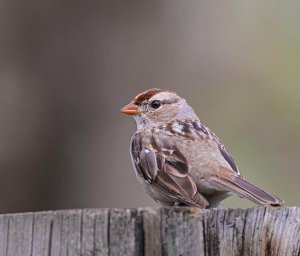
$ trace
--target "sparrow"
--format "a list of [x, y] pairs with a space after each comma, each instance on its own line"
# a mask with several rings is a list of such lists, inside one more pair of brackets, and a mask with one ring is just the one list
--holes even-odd
[[248, 199], [261, 206], [281, 206], [284, 202], [279, 198], [268, 193], [245, 180], [234, 160], [221, 141], [208, 127], [201, 123], [197, 116], [186, 100], [170, 90], [153, 88], [139, 94], [127, 105], [122, 108], [121, 112], [134, 117], [137, 126], [137, 130], [132, 137], [130, 145], [131, 158], [136, 175], [146, 191], [155, 201], [164, 206], [191, 206], [203, 208], [209, 208], [218, 207], [223, 200], [232, 194]]

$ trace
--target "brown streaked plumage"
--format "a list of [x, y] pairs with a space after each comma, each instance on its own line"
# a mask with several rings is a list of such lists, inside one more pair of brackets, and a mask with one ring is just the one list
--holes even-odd
[[154, 88], [136, 96], [130, 104], [122, 108], [122, 112], [133, 116], [137, 124], [137, 130], [131, 141], [131, 156], [138, 180], [142, 183], [147, 193], [155, 200], [163, 205], [186, 205], [204, 208], [216, 207], [223, 200], [232, 193], [252, 201], [257, 204], [264, 206], [281, 206], [284, 202], [277, 197], [273, 196], [244, 180], [238, 167], [220, 139], [204, 125], [200, 121], [192, 109], [185, 100], [172, 91]]

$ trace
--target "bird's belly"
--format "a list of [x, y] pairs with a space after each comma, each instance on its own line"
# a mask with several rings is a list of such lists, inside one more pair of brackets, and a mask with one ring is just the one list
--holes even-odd
[[167, 195], [161, 191], [157, 189], [157, 188], [141, 179], [139, 180], [143, 187], [146, 193], [153, 199], [158, 203], [165, 206], [173, 206], [177, 200], [174, 198]]
[[198, 183], [197, 184], [197, 189], [200, 194], [205, 197], [209, 204], [208, 208], [213, 208], [218, 207], [223, 200], [231, 195], [230, 191], [222, 186], [208, 180], [203, 180]]
[[227, 190], [222, 185], [218, 185], [217, 183], [209, 181], [210, 180], [201, 180], [196, 183], [197, 186], [197, 190], [202, 194], [209, 195], [221, 192], [227, 192]]

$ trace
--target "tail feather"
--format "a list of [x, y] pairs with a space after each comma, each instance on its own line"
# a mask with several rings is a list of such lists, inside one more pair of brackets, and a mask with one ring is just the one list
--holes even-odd
[[226, 187], [231, 189], [234, 192], [241, 197], [247, 198], [248, 199], [259, 205], [264, 206], [271, 206], [275, 207], [284, 205], [284, 201], [283, 200], [266, 192], [243, 179], [238, 177], [236, 177], [232, 180], [225, 179], [221, 179], [215, 180], [219, 183], [220, 183]]

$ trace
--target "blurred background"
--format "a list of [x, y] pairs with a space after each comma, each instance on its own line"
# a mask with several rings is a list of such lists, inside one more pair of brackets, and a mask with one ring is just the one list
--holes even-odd
[[[149, 1], [96, 1], [35, 0], [31, 1], [1, 1], [0, 9], [0, 213], [73, 208], [156, 206], [136, 180], [129, 156], [129, 141], [136, 128], [134, 122], [130, 117], [120, 114], [119, 109], [140, 92], [153, 87], [160, 87], [176, 91], [192, 105], [202, 121], [221, 138], [248, 180], [261, 187], [283, 198], [288, 206], [300, 205], [300, 132], [300, 28], [300, 1], [228, 1], [224, 2], [155, 0]], [[223, 202], [225, 207], [248, 207], [254, 205], [235, 196]]]

